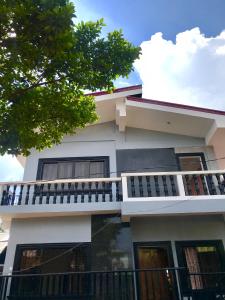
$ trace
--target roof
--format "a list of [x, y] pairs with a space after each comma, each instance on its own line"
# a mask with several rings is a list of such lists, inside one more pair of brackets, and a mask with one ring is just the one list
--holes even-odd
[[214, 114], [221, 115], [225, 115], [225, 111], [217, 110], [206, 108], [194, 106], [181, 104], [176, 103], [150, 99], [128, 96], [127, 98], [128, 100], [143, 103], [147, 103], [157, 105], [183, 109], [197, 111], [201, 112]]
[[[112, 93], [113, 94], [121, 92], [130, 91], [138, 89], [141, 89], [142, 87], [142, 85], [134, 85], [132, 86], [120, 88], [115, 89]], [[110, 94], [110, 92], [106, 91], [98, 91], [100, 92], [95, 92], [86, 94], [86, 95], [99, 96]]]

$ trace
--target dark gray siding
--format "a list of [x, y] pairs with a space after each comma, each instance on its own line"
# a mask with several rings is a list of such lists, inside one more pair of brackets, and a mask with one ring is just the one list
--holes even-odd
[[161, 172], [165, 171], [177, 171], [178, 167], [175, 153], [173, 148], [158, 148], [156, 149], [135, 149], [117, 150], [116, 152], [117, 166], [118, 176], [123, 172], [153, 172], [157, 171]]

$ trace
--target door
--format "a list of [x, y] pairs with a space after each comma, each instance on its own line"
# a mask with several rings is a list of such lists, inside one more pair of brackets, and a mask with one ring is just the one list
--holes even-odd
[[218, 289], [222, 288], [224, 290], [225, 286], [224, 281], [224, 250], [223, 246], [222, 241], [216, 240], [210, 241], [188, 241], [176, 242], [176, 246], [179, 266], [187, 269], [189, 273], [188, 278], [183, 278], [181, 285], [184, 291], [189, 289], [197, 291], [200, 290]]
[[172, 253], [170, 243], [158, 243], [156, 244], [153, 243], [149, 244], [136, 244], [136, 269], [139, 269], [137, 279], [139, 298], [141, 300], [172, 300], [176, 299], [176, 290], [175, 275], [173, 270], [168, 269], [173, 267]]
[[[206, 162], [205, 161], [204, 154], [202, 153], [187, 153], [183, 154], [178, 154], [177, 156], [178, 160], [178, 164], [181, 171], [202, 171], [207, 170]], [[208, 194], [208, 190], [207, 181], [205, 177], [206, 176], [196, 175], [187, 175], [189, 176], [184, 176], [185, 180], [184, 182], [185, 186], [186, 195], [203, 195]]]

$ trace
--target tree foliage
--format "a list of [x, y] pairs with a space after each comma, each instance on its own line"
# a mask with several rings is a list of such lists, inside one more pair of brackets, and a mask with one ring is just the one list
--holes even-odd
[[103, 38], [101, 32], [104, 25], [102, 20], [95, 22], [82, 22], [75, 25], [73, 21], [75, 17], [75, 10], [73, 4], [68, 0], [0, 0], [0, 154], [20, 154], [28, 155], [32, 147], [41, 150], [54, 144], [59, 143], [65, 134], [74, 133], [77, 128], [81, 128], [97, 119], [93, 97], [85, 96], [83, 90], [112, 89], [114, 80], [120, 76], [127, 76], [132, 69], [132, 63], [138, 56], [140, 50], [124, 39], [122, 31], [113, 31]]

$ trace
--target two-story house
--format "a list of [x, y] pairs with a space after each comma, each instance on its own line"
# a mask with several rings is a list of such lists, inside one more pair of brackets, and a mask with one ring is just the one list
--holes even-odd
[[99, 117], [98, 123], [77, 131], [75, 135], [65, 136], [61, 144], [40, 152], [32, 151], [30, 156], [25, 159], [19, 158], [24, 165], [24, 178], [22, 182], [1, 183], [0, 198], [0, 216], [4, 224], [9, 224], [10, 234], [4, 262], [3, 274], [0, 280], [0, 299], [47, 299], [144, 300], [225, 299], [225, 258], [224, 254], [225, 236], [224, 216], [225, 208], [225, 112], [214, 110], [146, 99], [142, 98], [142, 86], [132, 86], [115, 90], [112, 94], [102, 92], [94, 93]]

